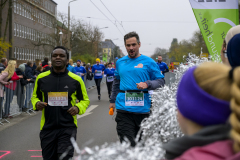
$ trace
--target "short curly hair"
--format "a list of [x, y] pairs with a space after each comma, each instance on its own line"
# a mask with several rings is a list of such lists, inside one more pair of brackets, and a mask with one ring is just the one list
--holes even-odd
[[124, 42], [126, 45], [126, 41], [127, 39], [135, 37], [137, 40], [138, 45], [140, 43], [140, 39], [138, 34], [135, 32], [131, 32], [127, 34], [124, 36]]

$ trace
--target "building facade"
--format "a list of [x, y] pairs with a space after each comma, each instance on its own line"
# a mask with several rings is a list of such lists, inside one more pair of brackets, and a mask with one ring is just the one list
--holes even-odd
[[105, 41], [101, 42], [102, 54], [102, 61], [106, 62], [110, 62], [111, 61], [110, 57], [111, 58], [113, 50], [116, 46], [111, 39], [105, 39]]
[[[55, 41], [50, 35], [55, 33], [55, 29], [54, 25], [56, 21], [57, 8], [57, 4], [52, 0], [13, 0], [12, 5], [11, 14], [9, 14], [9, 7], [10, 3], [6, 4], [9, 6], [5, 6], [3, 10], [3, 24], [7, 23], [7, 19], [9, 19], [9, 27], [7, 33], [7, 41], [12, 40], [12, 47], [9, 51], [6, 56], [9, 59], [14, 58], [21, 62], [21, 61], [25, 62], [28, 60], [36, 61], [37, 60], [43, 60], [44, 57], [49, 57], [50, 59], [50, 54], [53, 48]], [[2, 27], [2, 32], [4, 32], [5, 27]]]

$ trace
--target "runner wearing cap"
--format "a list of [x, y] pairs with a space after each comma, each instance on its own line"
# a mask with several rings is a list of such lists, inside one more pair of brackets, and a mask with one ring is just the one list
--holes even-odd
[[109, 97], [110, 99], [111, 94], [112, 86], [114, 78], [114, 74], [115, 70], [116, 69], [112, 68], [112, 63], [108, 63], [108, 67], [109, 68], [105, 69], [104, 74], [106, 76], [106, 80], [107, 86]]
[[94, 73], [94, 79], [97, 87], [98, 95], [98, 99], [100, 100], [101, 98], [100, 87], [102, 79], [102, 75], [104, 74], [105, 66], [102, 64], [100, 64], [100, 59], [98, 58], [96, 59], [96, 63], [97, 64], [93, 65], [92, 69], [92, 73]]
[[86, 72], [86, 70], [83, 66], [79, 65], [81, 64], [81, 60], [77, 60], [77, 65], [78, 66], [74, 67], [77, 75], [81, 77], [84, 82], [84, 76]]
[[135, 141], [136, 136], [140, 128], [140, 125], [143, 119], [149, 116], [151, 104], [150, 94], [149, 90], [154, 90], [164, 85], [164, 77], [161, 73], [158, 66], [154, 60], [147, 56], [139, 54], [139, 49], [141, 45], [138, 34], [135, 32], [131, 32], [124, 36], [124, 41], [125, 45], [128, 55], [122, 58], [117, 61], [116, 66], [115, 76], [113, 84], [112, 93], [110, 99], [110, 104], [109, 109], [113, 108], [113, 111], [116, 107], [117, 114], [116, 116], [117, 128], [117, 132], [121, 142], [124, 141], [125, 136], [131, 142], [131, 146], [135, 146], [136, 142]]

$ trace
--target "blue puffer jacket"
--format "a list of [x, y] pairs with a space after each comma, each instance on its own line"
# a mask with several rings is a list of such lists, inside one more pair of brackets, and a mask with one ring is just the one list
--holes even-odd
[[68, 63], [67, 70], [69, 70], [71, 72], [76, 74], [76, 71], [74, 67], [69, 64]]

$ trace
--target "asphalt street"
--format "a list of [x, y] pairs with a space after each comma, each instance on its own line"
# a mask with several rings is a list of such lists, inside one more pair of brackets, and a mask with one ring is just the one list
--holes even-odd
[[[42, 159], [41, 155], [41, 151], [39, 135], [40, 131], [40, 125], [41, 111], [31, 116], [27, 115], [21, 115], [21, 119], [15, 116], [16, 122], [11, 122], [11, 124], [6, 124], [5, 122], [4, 128], [0, 125], [0, 160], [27, 160]], [[118, 141], [116, 130], [116, 123], [114, 119], [115, 116], [111, 116], [108, 114], [109, 98], [108, 100], [107, 88], [105, 84], [102, 84], [101, 90], [102, 98], [100, 102], [97, 98], [97, 93], [96, 89], [88, 91], [88, 95], [91, 102], [89, 107], [84, 115], [78, 117], [78, 121], [77, 142], [80, 148], [83, 148], [83, 146], [87, 146], [91, 147], [104, 144], [106, 142], [114, 142]]]

